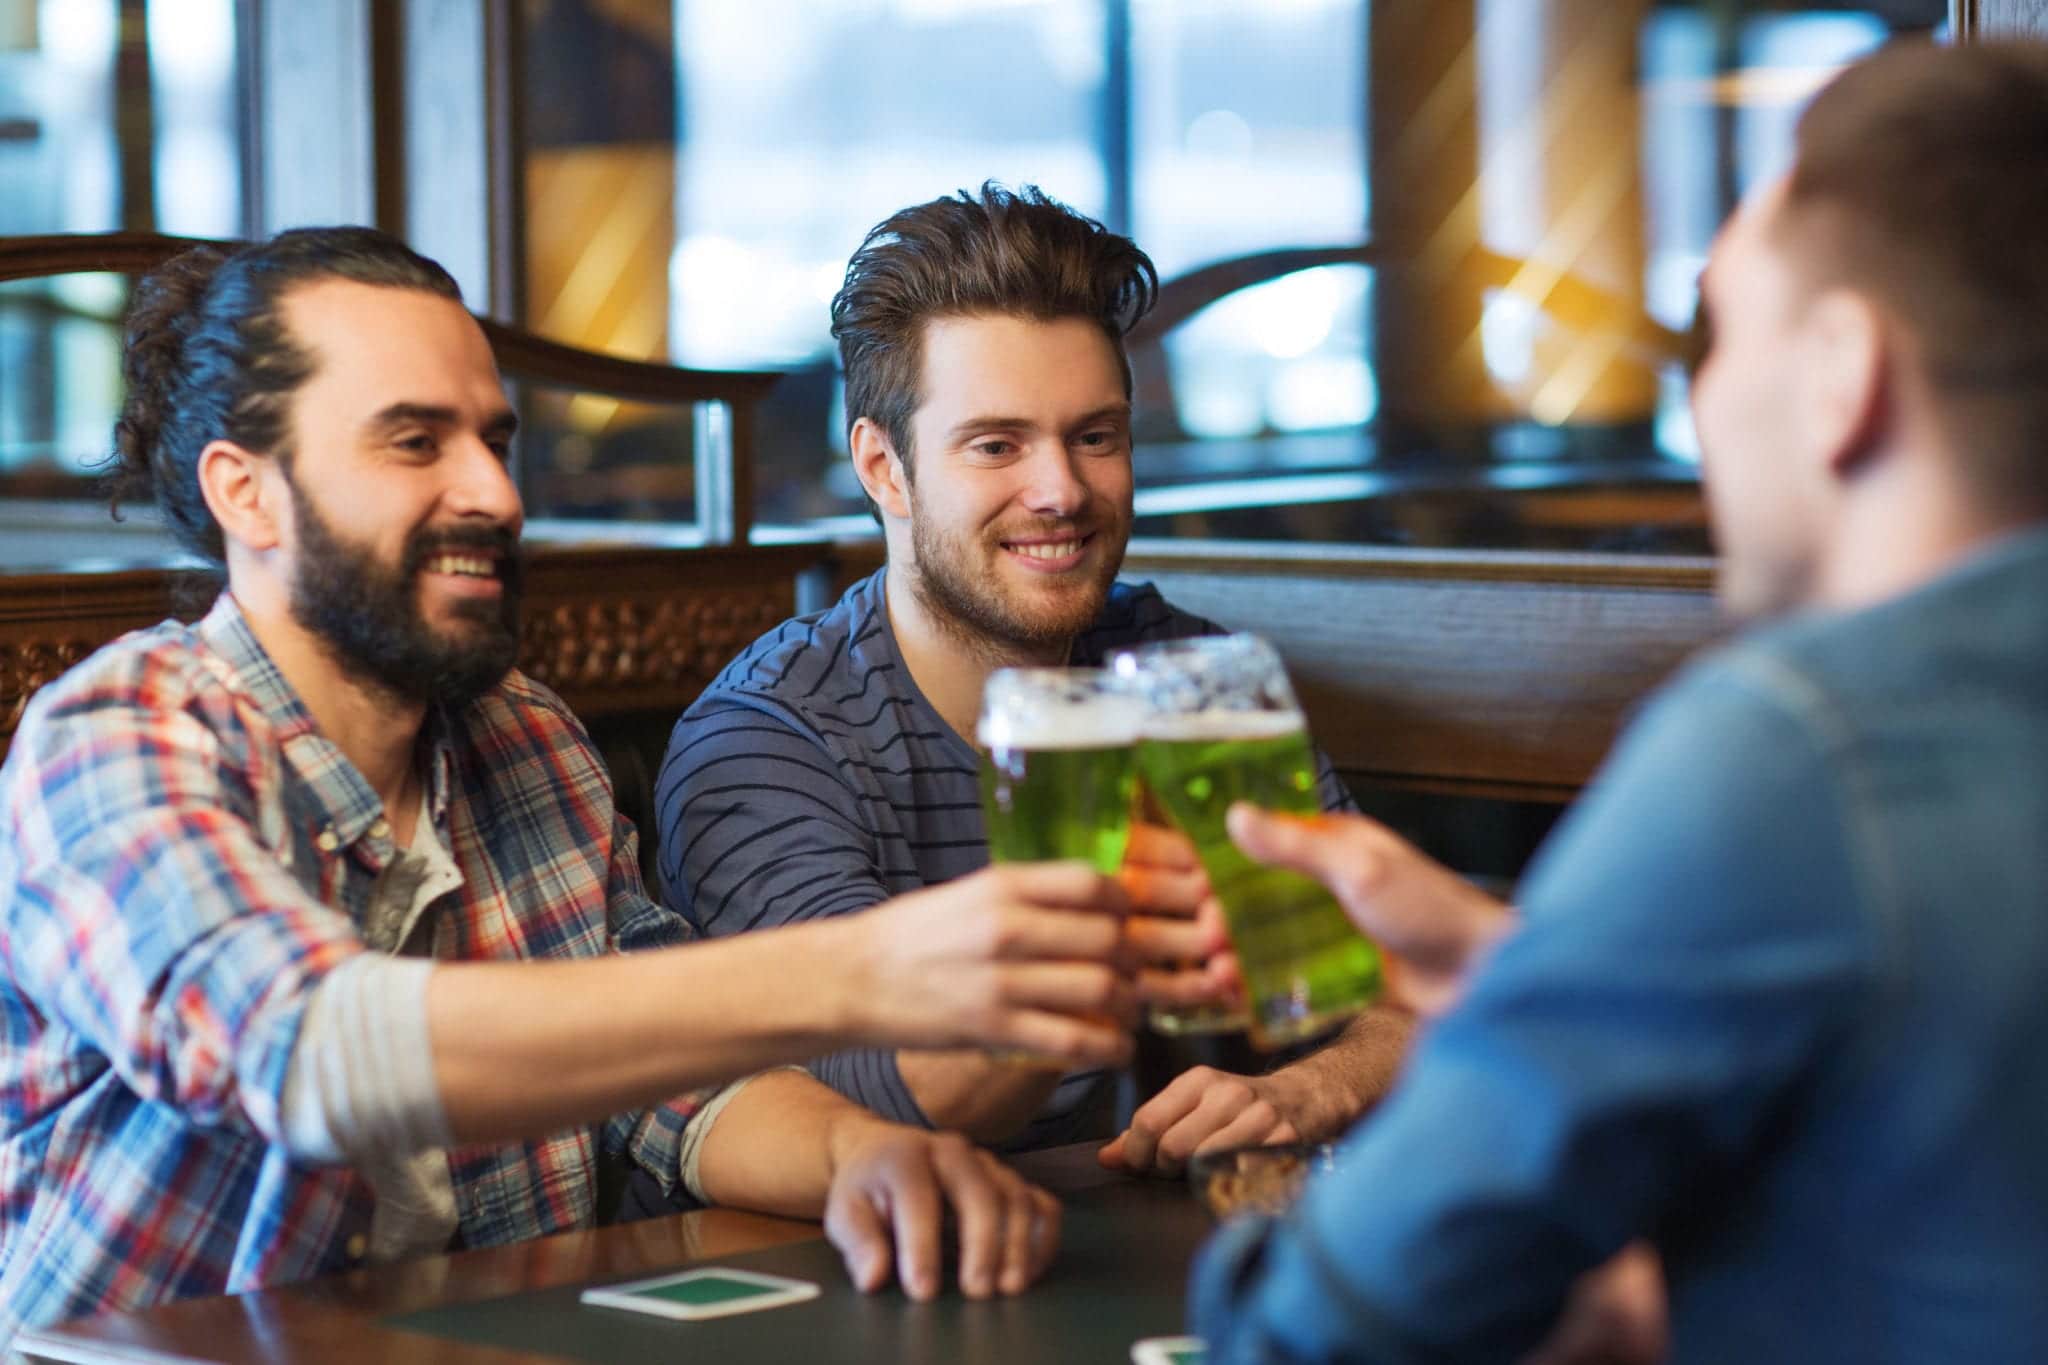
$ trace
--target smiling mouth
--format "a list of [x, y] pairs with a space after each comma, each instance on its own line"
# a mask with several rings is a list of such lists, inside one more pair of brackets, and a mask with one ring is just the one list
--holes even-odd
[[1031, 543], [1003, 542], [1003, 548], [1012, 553], [1028, 558], [1048, 561], [1063, 559], [1079, 553], [1092, 539], [1092, 535], [1067, 540]]
[[497, 561], [493, 558], [480, 556], [445, 553], [432, 556], [425, 560], [422, 567], [429, 572], [466, 577], [497, 579], [498, 575]]

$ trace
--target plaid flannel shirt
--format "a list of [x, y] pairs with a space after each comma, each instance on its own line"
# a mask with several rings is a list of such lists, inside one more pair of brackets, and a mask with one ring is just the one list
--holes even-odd
[[[283, 1146], [279, 1103], [308, 996], [333, 967], [364, 949], [356, 921], [394, 850], [378, 796], [313, 721], [226, 594], [196, 627], [168, 622], [109, 645], [33, 698], [0, 778], [0, 1349], [20, 1327], [191, 1295], [246, 1290], [346, 1268], [360, 1260], [374, 1198], [352, 1170], [295, 1160]], [[609, 780], [581, 725], [553, 694], [515, 672], [472, 705], [431, 713], [420, 743], [427, 780], [425, 809], [465, 880], [433, 907], [438, 959], [567, 959], [674, 943], [689, 935], [681, 919], [644, 896], [632, 826], [616, 812]], [[672, 1186], [683, 1134], [703, 1094], [513, 1146], [463, 1146], [448, 1153], [464, 1246], [505, 1244], [591, 1223], [599, 1152], [624, 1155]]]

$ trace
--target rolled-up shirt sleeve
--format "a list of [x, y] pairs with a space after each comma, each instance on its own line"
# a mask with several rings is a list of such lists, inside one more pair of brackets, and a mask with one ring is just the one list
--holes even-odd
[[1287, 1219], [1228, 1227], [1200, 1257], [1191, 1289], [1192, 1319], [1218, 1361], [1497, 1361], [1518, 1358], [1551, 1326], [1575, 1278], [1673, 1214], [1692, 1191], [1739, 1170], [1811, 1076], [1824, 1046], [1871, 1003], [1881, 939], [1858, 895], [1851, 823], [1825, 735], [1795, 683], [1761, 665], [1697, 673], [1647, 714], [1532, 872], [1525, 899], [1526, 924], [1490, 959], [1461, 1006], [1426, 1031], [1402, 1081]]

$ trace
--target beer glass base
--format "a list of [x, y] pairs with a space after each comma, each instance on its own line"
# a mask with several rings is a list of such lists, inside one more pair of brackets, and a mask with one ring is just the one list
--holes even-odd
[[1366, 1002], [1346, 1004], [1313, 1011], [1297, 1012], [1293, 1001], [1283, 1000], [1273, 1003], [1280, 1007], [1251, 1018], [1249, 1031], [1253, 1045], [1263, 1051], [1270, 1051], [1315, 1038], [1335, 1028], [1363, 1010]]
[[1250, 1025], [1250, 1015], [1243, 1007], [1230, 1005], [1212, 1006], [1152, 1006], [1148, 1012], [1146, 1023], [1153, 1032], [1170, 1037], [1239, 1033], [1246, 1031]]

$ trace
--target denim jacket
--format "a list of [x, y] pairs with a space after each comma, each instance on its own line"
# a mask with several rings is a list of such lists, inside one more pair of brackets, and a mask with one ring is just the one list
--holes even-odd
[[1478, 974], [1465, 1001], [1426, 1033], [1399, 1089], [1355, 1132], [1288, 1219], [1227, 1227], [1197, 1264], [1192, 1311], [1216, 1361], [1509, 1361], [1536, 1343], [1554, 1320], [1574, 1279], [1634, 1239], [1650, 1239], [1665, 1258], [1675, 1361], [1977, 1362], [2048, 1360], [2048, 531], [1993, 545], [1934, 583], [1864, 611], [1798, 619], [1752, 636], [1696, 665], [1649, 707], [1530, 873], [1521, 928]]

